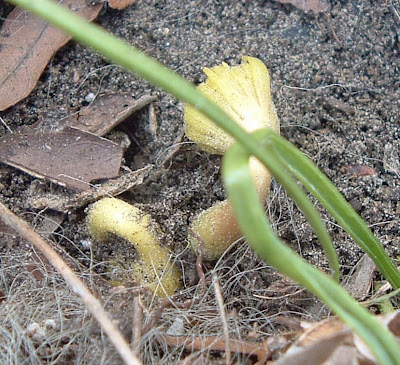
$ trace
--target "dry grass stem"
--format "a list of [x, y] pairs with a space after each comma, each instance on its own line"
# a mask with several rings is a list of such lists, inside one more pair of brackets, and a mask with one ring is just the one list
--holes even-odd
[[200, 236], [198, 235], [196, 231], [189, 227], [188, 230], [191, 236], [192, 235], [199, 243], [199, 252], [197, 256], [196, 263], [196, 268], [199, 279], [200, 286], [204, 293], [207, 289], [203, 267], [203, 259], [204, 247], [204, 243]]
[[136, 295], [134, 299], [133, 308], [134, 311], [133, 316], [133, 321], [132, 336], [131, 345], [134, 353], [139, 359], [140, 357], [140, 341], [142, 333], [143, 310], [142, 304], [141, 303], [141, 299], [140, 295]]
[[222, 323], [223, 331], [225, 342], [225, 354], [226, 364], [229, 365], [231, 364], [231, 352], [230, 345], [229, 330], [227, 322], [226, 314], [225, 310], [224, 301], [222, 296], [221, 289], [219, 284], [218, 277], [216, 273], [213, 273], [214, 292], [215, 294]]
[[[163, 340], [170, 346], [180, 346], [184, 345], [186, 349], [191, 351], [196, 350], [200, 350], [207, 348], [210, 350], [225, 351], [226, 347], [226, 343], [225, 339], [217, 336], [211, 336], [199, 338], [192, 338], [185, 336], [162, 336]], [[257, 357], [257, 362], [255, 365], [263, 365], [271, 355], [271, 352], [266, 341], [259, 343], [255, 343], [233, 339], [229, 339], [229, 346], [231, 351], [234, 352], [241, 353], [249, 355], [253, 355]]]

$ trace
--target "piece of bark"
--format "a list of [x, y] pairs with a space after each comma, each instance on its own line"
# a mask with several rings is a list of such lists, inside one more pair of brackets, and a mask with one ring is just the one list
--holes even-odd
[[108, 140], [80, 130], [69, 127], [59, 132], [49, 133], [19, 134], [8, 134], [0, 139], [0, 161], [23, 171], [38, 178], [45, 178], [58, 184], [82, 191], [89, 189], [91, 180], [111, 178], [118, 176], [123, 154], [122, 148]]
[[[47, 64], [57, 50], [66, 43], [71, 37], [28, 12], [19, 8], [15, 8], [6, 19], [0, 32], [0, 112], [15, 104], [27, 96], [33, 89]], [[85, 0], [63, 0], [62, 5], [72, 11], [90, 21], [94, 20], [97, 16], [102, 8], [102, 4], [93, 5], [87, 5]]]

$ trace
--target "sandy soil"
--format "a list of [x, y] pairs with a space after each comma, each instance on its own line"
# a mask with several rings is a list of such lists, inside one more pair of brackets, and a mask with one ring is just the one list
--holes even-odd
[[[268, 65], [272, 81], [272, 93], [281, 123], [281, 133], [312, 159], [328, 176], [372, 229], [394, 259], [400, 252], [399, 217], [400, 211], [399, 114], [399, 55], [400, 1], [332, 1], [331, 21], [338, 40], [333, 35], [328, 18], [324, 14], [316, 15], [273, 1], [166, 1], [139, 1], [122, 12], [105, 8], [96, 22], [196, 83], [204, 80], [203, 67], [216, 65], [223, 61], [233, 65], [238, 64], [243, 55], [258, 57]], [[70, 41], [54, 57], [29, 97], [0, 115], [11, 131], [38, 121], [47, 126], [87, 104], [85, 97], [89, 94], [131, 93], [136, 97], [148, 94], [158, 96], [154, 104], [157, 126], [157, 135], [151, 134], [148, 108], [143, 109], [117, 128], [129, 137], [131, 145], [125, 156], [125, 164], [133, 169], [152, 164], [156, 167], [143, 184], [122, 195], [124, 199], [138, 204], [160, 224], [162, 242], [176, 255], [183, 278], [182, 300], [196, 292], [195, 255], [186, 250], [187, 225], [200, 211], [225, 198], [219, 172], [221, 158], [206, 154], [185, 138], [176, 154], [163, 166], [159, 165], [183, 130], [182, 103], [118, 67], [110, 64], [94, 52]], [[2, 337], [7, 339], [7, 350], [0, 350], [1, 363], [46, 363], [119, 364], [119, 360], [79, 302], [64, 286], [63, 282], [29, 245], [8, 233], [0, 234], [1, 281], [0, 290], [6, 300], [0, 303]], [[277, 313], [304, 319], [318, 319], [329, 314], [322, 305], [264, 265], [244, 243], [239, 243], [216, 265], [207, 265], [209, 285], [213, 268], [218, 273], [228, 311], [232, 337], [259, 339], [280, 329], [270, 321]], [[91, 241], [85, 226], [85, 212], [84, 207], [66, 212], [61, 226], [51, 236], [55, 246], [97, 291], [126, 335], [131, 336], [132, 299], [137, 292], [127, 274], [114, 273], [110, 261], [128, 269], [135, 252], [129, 245], [118, 240], [101, 244]], [[188, 354], [181, 348], [168, 348], [158, 337], [179, 320], [181, 333], [199, 336], [221, 334], [220, 321], [212, 288], [208, 296], [189, 310], [167, 309], [156, 327], [142, 339], [144, 363], [176, 363]], [[267, 211], [277, 233], [306, 259], [322, 268], [327, 268], [326, 259], [308, 224], [282, 189], [274, 182], [267, 206]], [[46, 191], [59, 191], [52, 184], [38, 180], [11, 167], [0, 165], [0, 198], [14, 211], [36, 226], [44, 219], [44, 212], [33, 208], [27, 199], [34, 186]], [[340, 256], [343, 278], [350, 274], [363, 253], [322, 210]], [[366, 165], [376, 170], [374, 176], [357, 176], [344, 170], [351, 165]], [[45, 331], [45, 335], [37, 339], [24, 333], [30, 323], [38, 323]], [[220, 352], [205, 353], [199, 356], [207, 363], [223, 361]], [[145, 321], [158, 304], [145, 295]], [[12, 7], [0, 2], [0, 23]], [[108, 280], [123, 280], [126, 288], [112, 289]], [[236, 354], [237, 363], [245, 363], [246, 355]], [[276, 296], [280, 299], [260, 299], [254, 295]], [[0, 137], [8, 132], [0, 123]], [[107, 280], [92, 279], [100, 274]], [[284, 298], [275, 293], [291, 294]]]

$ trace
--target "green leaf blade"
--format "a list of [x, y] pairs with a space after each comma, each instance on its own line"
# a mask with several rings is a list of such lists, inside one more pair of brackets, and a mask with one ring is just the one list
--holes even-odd
[[240, 227], [249, 243], [256, 253], [265, 261], [285, 275], [299, 283], [313, 293], [322, 300], [351, 328], [365, 341], [382, 364], [398, 364], [400, 357], [400, 348], [394, 336], [332, 279], [322, 272], [303, 260], [287, 246], [275, 235], [266, 218], [255, 189], [253, 185], [248, 165], [249, 155], [236, 143], [226, 154], [223, 161], [223, 177], [230, 200], [235, 210]]

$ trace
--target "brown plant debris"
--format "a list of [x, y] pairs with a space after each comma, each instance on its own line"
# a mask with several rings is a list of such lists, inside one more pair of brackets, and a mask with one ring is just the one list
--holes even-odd
[[[370, 350], [360, 338], [355, 334], [338, 318], [333, 317], [313, 324], [302, 321], [304, 331], [301, 335], [279, 359], [271, 364], [278, 365], [313, 365], [328, 364], [332, 365], [361, 364], [377, 365], [378, 363]], [[400, 309], [391, 313], [375, 317], [379, 322], [392, 332], [395, 337], [400, 338]]]
[[60, 191], [53, 188], [51, 191], [42, 185], [32, 184], [27, 192], [27, 208], [44, 209], [46, 208], [62, 212], [78, 209], [105, 196], [116, 196], [138, 185], [142, 184], [145, 179], [149, 177], [154, 169], [153, 165], [148, 165], [143, 168], [138, 170], [125, 172], [120, 176], [115, 179], [110, 179], [100, 185], [91, 186], [90, 189], [81, 192], [65, 191]]
[[329, 0], [277, 0], [278, 2], [286, 4], [291, 4], [298, 8], [306, 11], [310, 11], [310, 10], [317, 14], [317, 13], [324, 12], [329, 12], [330, 10], [330, 4]]
[[137, 1], [135, 0], [108, 0], [108, 3], [111, 8], [121, 10], [132, 4], [133, 4]]
[[113, 94], [111, 95], [106, 95], [96, 98], [95, 101], [88, 106], [81, 109], [78, 114], [71, 117], [66, 120], [67, 125], [89, 132], [98, 136], [102, 136], [109, 132], [117, 125], [126, 119], [131, 115], [142, 108], [155, 100], [155, 97], [146, 95], [137, 100], [128, 94]]
[[[224, 351], [226, 346], [225, 338], [213, 336], [193, 338], [185, 336], [174, 336], [162, 335], [161, 340], [171, 346], [183, 346], [190, 351], [205, 349], [219, 351]], [[272, 352], [269, 347], [269, 341], [268, 339], [260, 343], [250, 342], [232, 339], [229, 340], [229, 346], [232, 353], [241, 353], [256, 356], [258, 365], [264, 364], [271, 356]]]
[[367, 176], [372, 176], [376, 175], [376, 174], [375, 170], [371, 167], [366, 165], [360, 164], [358, 165], [345, 165], [340, 168], [341, 173], [349, 175], [350, 178], [357, 178]]
[[[15, 8], [6, 19], [0, 32], [0, 112], [15, 104], [27, 96], [32, 91], [44, 69], [51, 58], [58, 49], [68, 42], [71, 37], [31, 14], [19, 8]], [[86, 0], [64, 0], [62, 5], [88, 20], [92, 21], [96, 18], [102, 8], [102, 4], [91, 6], [86, 4]]]
[[45, 178], [60, 185], [64, 185], [77, 190], [86, 190], [90, 187], [89, 183], [93, 180], [111, 178], [118, 176], [123, 154], [122, 148], [108, 140], [80, 130], [69, 127], [59, 132], [49, 133], [19, 134], [8, 134], [0, 139], [0, 161], [40, 178]]

